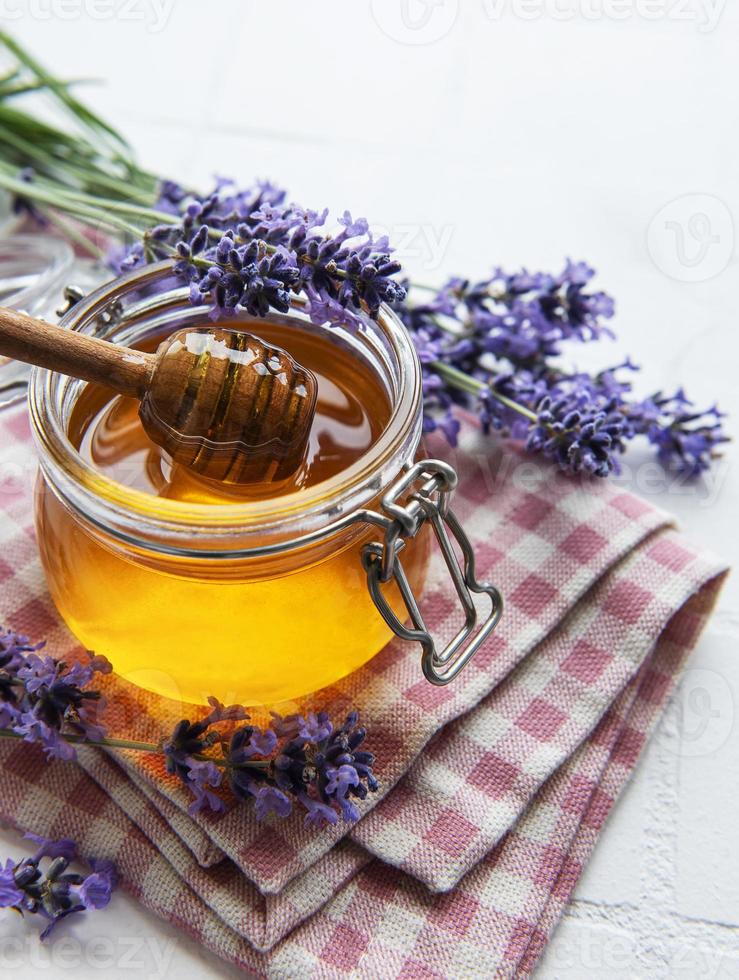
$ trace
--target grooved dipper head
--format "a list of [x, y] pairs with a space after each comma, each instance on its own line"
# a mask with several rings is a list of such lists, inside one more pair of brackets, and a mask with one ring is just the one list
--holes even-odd
[[244, 484], [287, 479], [303, 461], [317, 401], [317, 379], [283, 350], [271, 346], [249, 333], [227, 328], [187, 328], [175, 334], [160, 346], [149, 386], [142, 399], [139, 416], [148, 435], [178, 462], [211, 479]]

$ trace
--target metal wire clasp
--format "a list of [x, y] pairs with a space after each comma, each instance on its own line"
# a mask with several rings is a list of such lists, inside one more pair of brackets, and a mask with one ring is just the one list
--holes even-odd
[[[366, 544], [361, 555], [367, 575], [369, 591], [383, 619], [401, 639], [420, 642], [422, 649], [422, 669], [427, 680], [436, 685], [446, 685], [458, 675], [496, 627], [500, 619], [503, 605], [500, 593], [493, 585], [476, 581], [474, 553], [470, 541], [449, 506], [449, 499], [458, 482], [457, 474], [451, 466], [439, 460], [424, 460], [412, 466], [381, 500], [384, 519], [374, 521], [385, 528], [384, 541]], [[465, 624], [449, 644], [440, 652], [427, 628], [402, 565], [400, 553], [426, 522], [430, 522], [464, 611]], [[406, 627], [398, 618], [385, 597], [382, 586], [392, 580], [396, 581], [413, 627]], [[491, 610], [481, 625], [471, 593], [489, 596]], [[462, 554], [463, 564], [457, 558], [452, 539], [456, 542]]]

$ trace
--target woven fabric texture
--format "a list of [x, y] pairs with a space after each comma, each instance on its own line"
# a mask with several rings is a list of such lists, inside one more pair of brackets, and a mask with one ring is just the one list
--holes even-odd
[[[454, 685], [435, 689], [422, 678], [417, 649], [393, 642], [363, 669], [299, 706], [304, 709], [324, 707], [336, 717], [353, 705], [361, 711], [377, 761], [382, 790], [363, 805], [361, 821], [320, 832], [306, 828], [298, 814], [283, 822], [257, 822], [250, 807], [240, 806], [222, 817], [187, 815], [188, 793], [164, 773], [158, 757], [83, 749], [77, 763], [46, 763], [33, 746], [0, 743], [4, 787], [0, 817], [24, 830], [76, 837], [83, 853], [114, 858], [128, 888], [140, 901], [230, 961], [267, 976], [468, 977], [527, 976], [553, 929], [619, 790], [629, 776], [715, 600], [724, 570], [720, 562], [690, 545], [671, 528], [669, 517], [612, 484], [573, 481], [542, 468], [538, 484], [521, 486], [516, 453], [494, 454], [471, 428], [453, 460], [461, 475], [454, 504], [478, 555], [478, 577], [493, 580], [508, 601], [498, 631]], [[0, 418], [0, 461], [6, 474], [0, 523], [2, 618], [7, 625], [48, 641], [50, 653], [68, 659], [79, 651], [48, 598], [35, 547], [30, 476], [34, 465], [24, 413]], [[115, 677], [106, 681], [110, 733], [157, 742], [183, 714], [183, 705], [162, 701]], [[439, 637], [452, 637], [459, 621], [442, 563], [434, 561], [423, 601], [423, 613]]]

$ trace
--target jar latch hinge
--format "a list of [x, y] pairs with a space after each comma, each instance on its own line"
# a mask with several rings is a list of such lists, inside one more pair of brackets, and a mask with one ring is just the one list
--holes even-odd
[[[373, 522], [385, 528], [384, 541], [366, 544], [361, 555], [370, 594], [383, 619], [399, 638], [421, 643], [423, 674], [434, 685], [444, 685], [455, 679], [499, 623], [503, 605], [499, 591], [491, 584], [477, 581], [475, 574], [475, 556], [470, 541], [448, 503], [458, 481], [454, 468], [439, 460], [423, 460], [411, 466], [381, 499], [382, 515], [376, 514]], [[450, 642], [440, 651], [427, 627], [403, 566], [400, 554], [426, 523], [430, 523], [464, 613], [464, 625]], [[387, 599], [382, 587], [395, 580], [412, 626], [407, 626], [398, 618]], [[490, 602], [490, 610], [482, 623], [472, 594], [487, 596]], [[457, 543], [462, 559], [461, 564], [452, 542]]]

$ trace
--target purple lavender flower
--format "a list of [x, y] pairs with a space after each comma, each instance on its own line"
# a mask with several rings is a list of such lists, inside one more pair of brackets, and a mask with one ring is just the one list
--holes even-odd
[[405, 288], [393, 278], [400, 270], [400, 265], [390, 257], [389, 245], [385, 239], [375, 241], [369, 233], [366, 219], [355, 219], [346, 211], [340, 220], [342, 231], [335, 235], [321, 237], [310, 230], [294, 232], [287, 245], [295, 254], [301, 277], [301, 287], [312, 295], [311, 312], [315, 318], [322, 308], [319, 299], [324, 305], [331, 301], [350, 311], [366, 308], [371, 316], [376, 316], [382, 303], [396, 304], [405, 298]]
[[20, 711], [12, 705], [4, 701], [0, 700], [0, 729], [13, 729], [20, 719]]
[[[16, 864], [9, 860], [4, 868], [0, 867], [0, 907], [12, 907], [22, 913], [39, 914], [49, 922], [41, 935], [42, 940], [47, 938], [60, 921], [72, 914], [90, 909], [101, 909], [108, 905], [117, 880], [115, 869], [110, 862], [91, 862], [91, 871], [88, 875], [69, 871], [70, 860], [76, 855], [76, 849], [72, 841], [52, 841], [36, 835], [26, 835], [41, 845], [40, 851], [33, 858], [27, 858]], [[39, 865], [44, 856], [52, 859], [45, 871]]]
[[211, 790], [219, 788], [222, 782], [222, 774], [212, 761], [202, 758], [205, 752], [214, 745], [222, 743], [224, 737], [213, 727], [221, 722], [243, 720], [247, 717], [243, 707], [236, 705], [227, 707], [210, 697], [211, 712], [200, 721], [194, 722], [183, 720], [178, 723], [169, 739], [164, 742], [163, 747], [166, 768], [169, 773], [176, 775], [193, 794], [195, 798], [191, 806], [191, 811], [196, 814], [205, 808], [221, 813], [225, 808], [222, 799]]
[[69, 760], [75, 757], [74, 747], [64, 737], [70, 733], [98, 742], [104, 735], [104, 729], [97, 722], [97, 713], [104, 703], [99, 692], [87, 689], [95, 674], [109, 672], [111, 668], [105, 658], [89, 656], [88, 663], [76, 663], [70, 667], [50, 657], [37, 655], [43, 644], [31, 645], [27, 637], [2, 630], [0, 634], [0, 727], [8, 728], [27, 741], [40, 743], [48, 757]]
[[729, 440], [723, 429], [722, 421], [726, 416], [715, 406], [703, 411], [696, 411], [681, 388], [673, 396], [657, 394], [643, 401], [629, 406], [628, 418], [635, 432], [646, 435], [650, 443], [656, 446], [658, 459], [667, 470], [696, 477], [708, 469], [719, 454], [718, 447]]
[[305, 825], [314, 827], [319, 830], [328, 825], [335, 825], [338, 821], [338, 816], [335, 809], [315, 798], [310, 796], [306, 793], [299, 793], [297, 797], [306, 810]]
[[537, 421], [530, 431], [527, 441], [528, 448], [542, 451], [545, 456], [555, 461], [562, 470], [576, 473], [583, 472], [593, 475], [605, 476], [618, 467], [616, 454], [623, 451], [623, 438], [626, 427], [626, 419], [616, 408], [616, 403], [612, 401], [602, 406], [593, 406], [587, 393], [575, 391], [555, 399], [548, 395], [539, 403]]
[[456, 444], [455, 406], [460, 405], [476, 410], [483, 428], [523, 442], [532, 452], [541, 452], [564, 470], [605, 476], [618, 468], [618, 458], [628, 441], [641, 434], [657, 447], [658, 457], [666, 467], [695, 476], [708, 467], [727, 438], [722, 425], [723, 415], [716, 408], [696, 413], [683, 393], [637, 401], [632, 397], [632, 384], [623, 374], [638, 370], [630, 360], [593, 375], [564, 373], [554, 362], [566, 340], [589, 341], [613, 334], [605, 323], [614, 315], [614, 302], [605, 292], [589, 290], [595, 271], [585, 263], [569, 261], [559, 276], [525, 270], [512, 275], [496, 268], [488, 279], [476, 282], [452, 277], [429, 301], [395, 303], [394, 308], [409, 330], [423, 367], [424, 431], [441, 431], [452, 445]]
[[[277, 745], [277, 736], [273, 733], [274, 741], [258, 729], [251, 726], [244, 726], [233, 733], [225, 756], [226, 770], [230, 787], [237, 799], [246, 800], [257, 795], [267, 779], [267, 774], [264, 770], [252, 764], [257, 757], [271, 755]], [[268, 800], [262, 798], [261, 810], [268, 805]], [[271, 751], [262, 753], [261, 750], [269, 747]]]
[[405, 298], [405, 288], [393, 278], [400, 270], [385, 238], [374, 240], [364, 218], [354, 220], [348, 211], [338, 220], [342, 230], [332, 236], [322, 232], [329, 210], [316, 211], [285, 203], [285, 192], [266, 182], [244, 192], [227, 180], [219, 180], [213, 193], [200, 201], [187, 196], [177, 185], [163, 184], [160, 189], [160, 210], [181, 220], [148, 229], [143, 240], [121, 255], [110, 256], [116, 270], [135, 267], [146, 259], [176, 254], [175, 271], [190, 287], [192, 302], [210, 304], [214, 319], [242, 309], [254, 316], [265, 316], [271, 308], [283, 312], [289, 307], [289, 291], [303, 291], [309, 299], [308, 310], [317, 323], [358, 323], [360, 309], [376, 317], [382, 302], [395, 303]]
[[510, 275], [497, 268], [487, 280], [473, 283], [457, 278], [449, 280], [430, 303], [421, 304], [418, 311], [402, 317], [413, 332], [431, 319], [438, 324], [440, 316], [461, 322], [462, 330], [478, 345], [478, 353], [488, 352], [522, 367], [531, 367], [559, 353], [561, 341], [569, 339], [592, 340], [610, 332], [603, 322], [614, 315], [613, 300], [603, 292], [589, 293], [584, 290], [595, 273], [586, 264], [569, 262], [558, 278], [544, 273], [530, 273], [526, 270]]
[[264, 760], [271, 757], [277, 746], [277, 734], [271, 730], [263, 731], [253, 726], [245, 726], [235, 731], [231, 738], [228, 749], [225, 753], [226, 771], [230, 786], [237, 798], [246, 799], [257, 794], [268, 774], [264, 766], [257, 765], [254, 760]]
[[[18, 676], [18, 672], [26, 664], [26, 654], [34, 653], [43, 648], [44, 643], [32, 644], [27, 636], [0, 627], [0, 710], [4, 703], [9, 704], [18, 704], [22, 687], [22, 682]], [[1, 723], [0, 727], [7, 727]]]
[[588, 293], [583, 291], [595, 275], [595, 271], [584, 262], [573, 262], [568, 259], [565, 268], [552, 287], [539, 293], [537, 299], [546, 317], [560, 326], [563, 338], [574, 337], [581, 340], [596, 339], [604, 335], [612, 335], [610, 330], [602, 323], [602, 319], [609, 319], [614, 315], [615, 305], [611, 297], [602, 292]]
[[58, 729], [53, 728], [47, 724], [36, 714], [34, 710], [23, 712], [14, 726], [14, 731], [23, 737], [25, 742], [40, 744], [48, 760], [57, 759], [64, 761], [71, 761], [76, 758], [76, 752], [73, 746], [63, 736]]
[[71, 839], [63, 839], [56, 841], [29, 832], [24, 835], [24, 839], [30, 840], [34, 842], [40, 847], [31, 860], [37, 864], [42, 858], [47, 857], [53, 858], [62, 857], [71, 862], [77, 857], [77, 851], [76, 844]]
[[319, 712], [318, 715], [312, 713], [308, 715], [307, 719], [300, 718], [300, 722], [297, 734], [307, 742], [313, 745], [317, 745], [330, 737], [333, 731], [333, 727], [326, 712]]
[[268, 254], [263, 243], [254, 241], [242, 246], [230, 236], [223, 237], [215, 248], [203, 252], [204, 240], [207, 236], [206, 228], [206, 237], [199, 232], [190, 243], [183, 240], [176, 245], [180, 259], [175, 265], [175, 272], [191, 283], [191, 296], [201, 303], [210, 302], [217, 315], [232, 315], [238, 310], [243, 310], [253, 316], [265, 316], [272, 308], [285, 313], [290, 307], [290, 290], [298, 284], [299, 272], [293, 256], [280, 246], [273, 254]]
[[325, 771], [326, 781], [324, 792], [327, 797], [331, 797], [338, 803], [346, 821], [351, 822], [358, 820], [359, 812], [355, 805], [348, 798], [348, 794], [359, 785], [360, 781], [359, 773], [353, 765], [343, 764], [337, 767], [328, 766]]
[[276, 787], [268, 784], [252, 790], [255, 800], [255, 814], [258, 820], [264, 820], [271, 812], [281, 818], [287, 817], [292, 812], [292, 804], [288, 796]]
[[12, 908], [19, 907], [23, 899], [23, 894], [17, 886], [15, 878], [15, 865], [11, 860], [7, 860], [4, 868], [0, 865], [0, 908]]
[[344, 306], [332, 297], [324, 293], [320, 293], [308, 283], [304, 285], [303, 290], [309, 301], [309, 312], [311, 320], [318, 325], [329, 324], [340, 325], [354, 329], [360, 328], [363, 320], [355, 312]]
[[247, 750], [252, 757], [268, 758], [273, 754], [277, 746], [277, 735], [273, 730], [269, 729], [263, 732], [259, 729], [255, 728], [252, 733], [248, 743]]
[[80, 904], [89, 910], [99, 910], [105, 908], [110, 902], [114, 885], [114, 878], [110, 872], [107, 873], [101, 870], [97, 870], [86, 878], [76, 891], [76, 896]]
[[[375, 757], [360, 748], [366, 736], [354, 712], [336, 730], [325, 711], [283, 718], [276, 714], [266, 731], [252, 725], [238, 725], [228, 737], [216, 725], [249, 721], [244, 708], [238, 705], [228, 707], [209, 697], [210, 712], [198, 721], [181, 720], [161, 746], [167, 772], [177, 776], [193, 796], [190, 812], [193, 816], [204, 810], [224, 813], [227, 804], [217, 791], [227, 785], [238, 800], [253, 800], [258, 820], [273, 814], [283, 818], [291, 813], [294, 799], [300, 800], [306, 810], [306, 823], [317, 826], [336, 822], [340, 812], [346, 822], [360, 817], [356, 802], [379, 788], [372, 770]], [[72, 759], [76, 756], [68, 735], [102, 738], [103, 729], [86, 716], [89, 704], [101, 702], [99, 692], [86, 690], [96, 674], [112, 670], [106, 658], [88, 655], [88, 661], [70, 666], [37, 653], [43, 644], [32, 645], [25, 636], [0, 628], [0, 727], [8, 728], [17, 736], [40, 744], [49, 758]], [[16, 888], [24, 894], [23, 907], [32, 910], [29, 901], [42, 902], [40, 889], [49, 888], [52, 894], [44, 907], [51, 921], [45, 936], [60, 918], [87, 907], [96, 909], [106, 903], [112, 886], [108, 869], [93, 867], [98, 876], [83, 877], [65, 873], [76, 852], [71, 840], [53, 841], [31, 833], [27, 837], [39, 846], [35, 855], [14, 869], [12, 882], [7, 868], [0, 873], [0, 893], [6, 901], [17, 900]], [[45, 883], [38, 865], [43, 858], [53, 858]], [[218, 745], [220, 759], [206, 754]]]
[[[239, 725], [228, 738], [211, 728], [223, 720], [246, 720], [245, 712], [237, 707], [227, 709], [213, 701], [214, 711], [200, 722], [181, 721], [164, 747], [168, 771], [178, 776], [195, 796], [190, 812], [195, 813], [206, 807], [216, 811], [224, 810], [223, 799], [212, 791], [226, 784], [239, 801], [254, 800], [256, 817], [261, 820], [271, 813], [284, 818], [291, 812], [293, 798], [301, 801], [307, 811], [306, 822], [317, 825], [337, 821], [339, 811], [347, 821], [358, 820], [359, 812], [354, 801], [377, 789], [378, 784], [372, 772], [373, 756], [359, 749], [367, 733], [357, 726], [357, 715], [351, 714], [341, 728], [335, 731], [326, 712], [284, 717], [274, 714], [270, 728], [264, 731], [253, 725]], [[214, 745], [220, 745], [223, 762], [218, 766], [204, 755]]]
[[424, 411], [423, 424], [423, 430], [424, 434], [428, 434], [439, 431], [443, 434], [450, 446], [455, 447], [457, 446], [459, 432], [461, 428], [461, 424], [459, 420], [453, 413], [452, 408], [448, 408], [440, 414], [427, 410]]
[[189, 814], [193, 816], [205, 809], [215, 813], [225, 812], [226, 806], [223, 800], [213, 790], [222, 786], [223, 772], [211, 761], [191, 759], [188, 764], [187, 784], [195, 798], [188, 809]]
[[546, 383], [525, 370], [516, 372], [505, 372], [491, 377], [488, 384], [479, 394], [479, 415], [484, 433], [494, 429], [507, 437], [525, 441], [529, 433], [531, 425], [530, 417], [517, 410], [511, 404], [519, 406], [526, 410], [535, 408], [548, 393], [549, 389]]
[[104, 729], [96, 722], [97, 710], [101, 705], [102, 697], [99, 692], [86, 689], [96, 673], [107, 673], [111, 670], [109, 662], [101, 657], [91, 657], [86, 664], [76, 663], [69, 667], [63, 662], [31, 653], [26, 656], [26, 662], [18, 671], [18, 677], [23, 683], [29, 699], [30, 710], [24, 717], [24, 723], [39, 733], [39, 740], [50, 746], [56, 742], [53, 738], [50, 743], [46, 729], [59, 733], [66, 724], [74, 732], [98, 742], [104, 735]]
[[107, 264], [117, 276], [121, 276], [145, 265], [147, 260], [143, 244], [137, 241], [131, 244], [114, 244], [108, 250], [106, 256]]
[[326, 767], [326, 782], [325, 791], [327, 795], [339, 797], [345, 797], [350, 788], [358, 785], [359, 779], [357, 771], [352, 765], [345, 764], [338, 767]]
[[[300, 734], [288, 742], [274, 763], [275, 781], [284, 792], [296, 796], [307, 810], [306, 823], [318, 826], [336, 822], [338, 809], [347, 822], [358, 819], [359, 812], [353, 800], [364, 800], [370, 792], [377, 791], [378, 783], [372, 771], [374, 756], [359, 749], [366, 737], [365, 729], [357, 727], [358, 715], [352, 712], [338, 730], [333, 730], [318, 742], [307, 742]], [[295, 716], [289, 724], [302, 726], [300, 716]]]
[[[27, 653], [36, 652], [45, 646], [45, 640], [36, 644], [32, 644], [27, 636], [15, 632], [4, 627], [0, 627], [0, 658], [8, 658], [3, 662], [7, 663], [14, 658], [19, 662], [23, 659], [23, 655]], [[0, 665], [4, 660], [0, 659]]]
[[155, 209], [162, 212], [178, 216], [181, 212], [183, 203], [186, 199], [188, 195], [184, 188], [179, 184], [172, 180], [162, 180], [159, 185], [157, 199], [155, 205]]
[[45, 687], [51, 687], [56, 683], [59, 664], [50, 657], [42, 657], [32, 654], [27, 656], [24, 665], [18, 670], [18, 677], [24, 682], [26, 691], [31, 694], [36, 694]]

